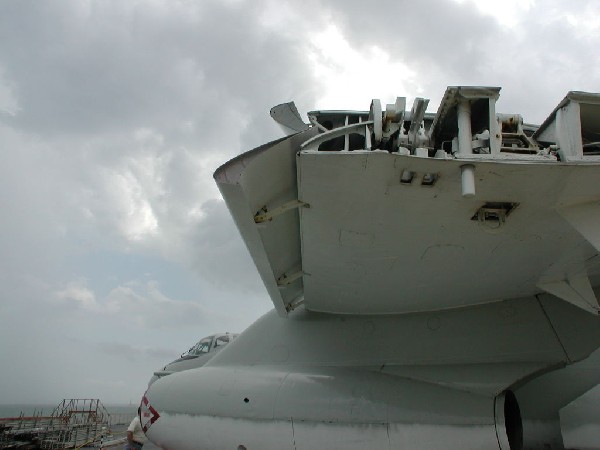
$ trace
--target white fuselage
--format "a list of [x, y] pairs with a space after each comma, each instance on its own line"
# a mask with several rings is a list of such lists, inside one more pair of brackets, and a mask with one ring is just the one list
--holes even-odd
[[[534, 373], [548, 372], [561, 366], [565, 354], [553, 330], [565, 327], [573, 316], [590, 314], [547, 295], [471, 307], [464, 310], [388, 316], [340, 316], [296, 311], [284, 320], [273, 311], [259, 320], [203, 367], [170, 375], [155, 382], [146, 393], [146, 399], [160, 416], [147, 430], [148, 438], [166, 449], [223, 448], [321, 448], [363, 449], [368, 448], [511, 448], [507, 437], [521, 426], [519, 412], [504, 409], [505, 390]], [[577, 330], [561, 332], [561, 338], [568, 341], [578, 336], [598, 337], [592, 320]], [[525, 424], [525, 436], [547, 422], [555, 428], [554, 416], [538, 416]], [[551, 402], [553, 384], [546, 386], [547, 399], [533, 399], [534, 406], [547, 405], [548, 410], [562, 407]], [[522, 409], [529, 409], [528, 398], [517, 389], [515, 393]], [[579, 378], [576, 372], [570, 376], [572, 388]], [[583, 352], [570, 354], [574, 360], [586, 356]], [[598, 382], [595, 376], [582, 392]], [[561, 442], [559, 436], [548, 442]]]

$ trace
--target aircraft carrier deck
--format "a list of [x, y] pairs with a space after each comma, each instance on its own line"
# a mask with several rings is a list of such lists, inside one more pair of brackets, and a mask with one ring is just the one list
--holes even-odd
[[[108, 448], [117, 449], [124, 448], [126, 441], [126, 430], [133, 417], [131, 412], [114, 412], [110, 413], [98, 399], [65, 399], [49, 414], [44, 415], [41, 411], [30, 414], [20, 414], [9, 417], [0, 417], [0, 449], [19, 449], [23, 450], [50, 449]], [[159, 449], [148, 440], [143, 448], [151, 450]]]

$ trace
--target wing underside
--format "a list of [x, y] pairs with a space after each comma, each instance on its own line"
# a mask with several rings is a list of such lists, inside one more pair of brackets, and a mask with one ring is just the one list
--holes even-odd
[[[598, 216], [600, 191], [598, 166], [554, 166], [547, 164], [521, 166], [505, 163], [476, 163], [478, 196], [464, 199], [460, 189], [460, 162], [409, 157], [381, 152], [353, 152], [349, 154], [317, 152], [301, 152], [296, 156], [293, 139], [282, 141], [255, 155], [251, 152], [228, 170], [240, 177], [233, 180], [217, 173], [217, 181], [247, 244], [275, 305], [282, 314], [295, 303], [303, 300], [307, 309], [324, 312], [368, 314], [409, 312], [450, 308], [525, 296], [547, 291], [591, 311], [599, 307], [591, 288], [599, 274], [598, 241], [600, 234], [585, 216]], [[481, 210], [490, 205], [515, 205], [509, 216], [502, 221], [480, 219]], [[401, 174], [407, 170], [417, 174], [436, 173], [438, 180], [434, 186], [401, 183]], [[277, 183], [263, 183], [266, 173], [280, 173]], [[569, 184], [576, 181], [581, 190], [570, 189]]]
[[[353, 124], [348, 112], [342, 125], [330, 131], [318, 125], [251, 151], [227, 163], [215, 173], [215, 178], [280, 316], [301, 304], [308, 310], [342, 314], [393, 314], [456, 308], [548, 292], [595, 315], [600, 310], [593, 288], [600, 280], [600, 227], [600, 161], [597, 156], [570, 157], [560, 162], [548, 149], [545, 154], [523, 133], [506, 133], [517, 136], [522, 147], [502, 148], [507, 143], [478, 137], [470, 145], [488, 145], [488, 153], [447, 153], [442, 150], [428, 151], [415, 133], [412, 151], [400, 146], [396, 152], [384, 148], [386, 125], [377, 122], [378, 111], [374, 102], [369, 113], [358, 113]], [[447, 120], [461, 120], [448, 112], [459, 91], [449, 89], [428, 134], [443, 140], [453, 131]], [[474, 109], [490, 104], [497, 91], [484, 90], [485, 103], [471, 101]], [[493, 106], [486, 106], [484, 117], [494, 113]], [[366, 148], [354, 148], [353, 139]], [[406, 116], [388, 111], [389, 117]], [[417, 117], [416, 106], [408, 117]]]

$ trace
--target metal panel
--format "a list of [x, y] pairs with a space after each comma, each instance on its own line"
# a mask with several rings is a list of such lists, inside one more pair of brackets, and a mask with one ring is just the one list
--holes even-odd
[[[590, 276], [598, 272], [597, 264], [587, 268], [587, 261], [596, 254], [596, 249], [557, 212], [555, 208], [579, 203], [588, 198], [600, 198], [600, 185], [591, 182], [600, 176], [600, 166], [564, 166], [496, 161], [471, 163], [475, 166], [477, 196], [461, 198], [460, 168], [464, 161], [405, 156], [383, 152], [354, 152], [349, 153], [300, 152], [298, 165], [300, 198], [312, 206], [300, 212], [305, 303], [308, 309], [325, 312], [368, 314], [409, 312], [457, 307], [538, 293], [539, 280], [559, 279], [575, 267], [587, 269]], [[501, 201], [520, 204], [507, 220], [489, 223], [471, 219], [484, 203]], [[437, 174], [439, 180], [432, 186], [422, 186], [421, 181], [425, 174]], [[400, 177], [405, 170], [417, 174], [411, 184], [401, 183]]]
[[300, 115], [294, 102], [289, 102], [274, 106], [270, 111], [271, 116], [280, 126], [286, 135], [292, 134], [306, 130], [309, 126], [308, 124], [304, 123]]
[[584, 144], [597, 146], [600, 129], [600, 94], [570, 91], [542, 124], [532, 137], [540, 142], [557, 144], [562, 161], [575, 161], [583, 159], [585, 154]]

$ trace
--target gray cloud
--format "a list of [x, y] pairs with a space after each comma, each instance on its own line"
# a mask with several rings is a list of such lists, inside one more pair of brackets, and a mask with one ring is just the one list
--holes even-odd
[[177, 142], [207, 146], [200, 151], [212, 151], [228, 138], [218, 131], [222, 121], [229, 121], [234, 128], [244, 127], [257, 102], [271, 96], [276, 99], [308, 75], [298, 52], [292, 49], [299, 43], [287, 37], [268, 33], [252, 11], [263, 9], [261, 4], [245, 2], [230, 4], [223, 2], [203, 2], [200, 7], [194, 2], [151, 4], [112, 2], [64, 2], [59, 5], [4, 2], [0, 7], [0, 24], [6, 37], [0, 44], [4, 77], [13, 85], [20, 112], [9, 122], [15, 126], [42, 134], [74, 134], [108, 132], [144, 127], [159, 130]]
[[108, 355], [115, 356], [131, 361], [137, 361], [137, 360], [150, 357], [150, 358], [163, 360], [166, 362], [176, 358], [179, 350], [159, 348], [151, 348], [135, 346], [123, 343], [113, 342], [103, 342], [96, 345], [98, 346], [99, 351]]
[[418, 2], [386, 0], [378, 3], [376, 8], [368, 6], [363, 2], [352, 0], [341, 2], [324, 2], [322, 6], [330, 9], [330, 15], [336, 19], [336, 24], [341, 27], [348, 39], [358, 48], [375, 44], [395, 55], [401, 55], [407, 63], [420, 65], [424, 76], [428, 76], [427, 66], [431, 69], [442, 67], [446, 69], [445, 75], [459, 73], [466, 68], [475, 66], [487, 53], [486, 45], [493, 35], [499, 32], [499, 26], [493, 19], [483, 16], [468, 2], [461, 4], [451, 1], [426, 0]]
[[[406, 63], [417, 73], [419, 93], [431, 99], [430, 108], [435, 110], [447, 85], [491, 85], [503, 87], [503, 97], [499, 105], [505, 112], [521, 112], [527, 121], [540, 123], [568, 90], [597, 91], [600, 78], [589, 55], [593, 54], [600, 31], [599, 26], [588, 19], [600, 13], [595, 2], [587, 1], [577, 2], [577, 6], [567, 0], [554, 0], [521, 5], [488, 3], [485, 13], [475, 7], [475, 2], [447, 0], [443, 1], [402, 2], [384, 1], [373, 7], [352, 0], [347, 2], [321, 2], [318, 7], [328, 13], [347, 40], [357, 48], [376, 46], [388, 53], [393, 61]], [[513, 8], [515, 24], [511, 27], [503, 25], [500, 17], [506, 8]], [[399, 73], [397, 78], [401, 82], [405, 74]]]
[[[125, 384], [120, 394], [127, 397], [144, 386], [135, 383], [165, 363], [165, 352], [153, 353], [154, 347], [179, 349], [166, 360], [170, 360], [202, 336], [222, 330], [239, 331], [270, 305], [251, 266], [242, 244], [230, 222], [227, 226], [227, 243], [216, 220], [226, 217], [225, 207], [210, 207], [220, 197], [212, 179], [214, 168], [243, 149], [245, 141], [261, 142], [276, 135], [266, 112], [271, 103], [289, 98], [295, 86], [311, 76], [297, 49], [301, 38], [267, 31], [249, 3], [198, 2], [180, 3], [65, 2], [58, 5], [25, 2], [3, 2], [0, 6], [0, 108], [0, 138], [6, 151], [1, 153], [0, 200], [4, 220], [0, 223], [1, 275], [4, 290], [0, 310], [0, 338], [6, 347], [28, 330], [18, 352], [2, 352], [0, 359], [7, 370], [0, 385], [0, 397], [8, 401], [56, 401], [57, 383], [44, 382], [16, 355], [33, 349], [50, 335], [58, 339], [49, 350], [48, 368], [65, 360], [58, 348], [72, 347], [77, 354], [85, 356], [83, 334], [101, 342], [107, 333], [120, 337], [114, 353], [132, 355], [141, 347], [128, 348], [131, 340], [148, 343], [145, 353], [154, 362], [129, 369], [133, 375], [112, 376], [116, 365], [98, 356], [108, 383]], [[165, 280], [178, 295], [172, 297], [151, 281], [123, 277], [117, 269], [92, 260], [107, 252], [120, 268], [134, 255], [140, 274], [147, 270], [148, 256], [163, 261], [160, 268], [178, 265], [186, 291]], [[242, 281], [233, 298], [244, 296], [243, 305], [228, 314], [221, 306], [231, 300], [222, 290], [231, 267], [238, 269], [237, 279]], [[82, 366], [69, 377], [72, 388], [88, 379]], [[47, 387], [27, 391], [28, 384]], [[253, 113], [264, 110], [259, 120]], [[54, 367], [58, 376], [65, 369]]]

